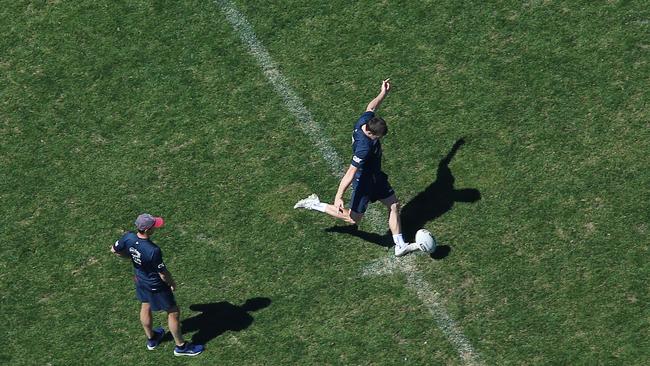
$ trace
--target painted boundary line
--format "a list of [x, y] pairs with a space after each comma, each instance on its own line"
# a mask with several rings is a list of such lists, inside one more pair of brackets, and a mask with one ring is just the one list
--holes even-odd
[[258, 61], [265, 75], [275, 90], [283, 99], [286, 106], [295, 117], [301, 122], [299, 125], [303, 132], [307, 134], [311, 141], [320, 151], [322, 155], [329, 164], [331, 172], [337, 178], [342, 178], [344, 166], [342, 161], [327, 138], [322, 134], [319, 126], [315, 123], [311, 114], [305, 107], [300, 99], [283, 76], [265, 48], [258, 40], [251, 26], [248, 22], [244, 15], [241, 14], [230, 1], [224, 0], [216, 0], [216, 2], [243, 42], [248, 46], [250, 54]]
[[[240, 13], [232, 2], [228, 0], [214, 0], [240, 38], [249, 47], [249, 52], [259, 63], [265, 75], [277, 93], [282, 97], [287, 108], [300, 122], [299, 126], [319, 150], [329, 166], [332, 174], [339, 179], [343, 176], [345, 166], [329, 141], [321, 132], [320, 128], [302, 102], [281, 73], [265, 48], [258, 40], [251, 26], [244, 15]], [[389, 274], [398, 271], [406, 274], [408, 287], [413, 290], [429, 309], [439, 327], [455, 347], [461, 359], [468, 365], [476, 365], [481, 364], [477, 353], [441, 304], [440, 295], [419, 275], [413, 254], [399, 260], [392, 256], [376, 261], [363, 270], [363, 275], [376, 275]], [[367, 217], [376, 232], [381, 231], [382, 223], [386, 221], [376, 209], [369, 209]]]
[[407, 283], [407, 287], [418, 295], [418, 298], [427, 306], [429, 311], [432, 315], [438, 327], [456, 349], [462, 361], [467, 365], [483, 365], [478, 354], [445, 309], [440, 294], [428, 283], [422, 279], [417, 269], [415, 260], [416, 255], [411, 254], [401, 258], [389, 257], [378, 260], [367, 266], [363, 271], [363, 276], [374, 276], [392, 274], [401, 272], [406, 275]]
[[[322, 130], [284, 77], [266, 49], [258, 40], [251, 26], [244, 15], [240, 13], [232, 2], [227, 0], [214, 0], [229, 21], [240, 38], [249, 47], [249, 52], [258, 62], [267, 78], [275, 90], [282, 97], [287, 109], [300, 121], [299, 126], [317, 148], [328, 164], [332, 175], [339, 179], [343, 177], [346, 166], [334, 149], [328, 138], [322, 134]], [[370, 207], [365, 218], [371, 225], [373, 231], [380, 232], [385, 221], [379, 211]]]

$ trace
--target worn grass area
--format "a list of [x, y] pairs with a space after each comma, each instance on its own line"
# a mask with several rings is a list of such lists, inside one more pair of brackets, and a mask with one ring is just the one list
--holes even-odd
[[[206, 339], [207, 350], [194, 364], [460, 364], [458, 355], [414, 293], [404, 287], [404, 276], [361, 277], [362, 268], [390, 251], [358, 237], [329, 230], [332, 220], [314, 213], [292, 211], [294, 202], [312, 192], [332, 198], [338, 183], [234, 32], [214, 2], [118, 2], [16, 1], [0, 8], [0, 153], [0, 242], [0, 318], [7, 330], [0, 362], [13, 365], [128, 364], [176, 364], [169, 341], [154, 352], [146, 351], [130, 277], [130, 265], [110, 255], [108, 247], [142, 210], [166, 217], [168, 225], [154, 237], [179, 283], [177, 297], [186, 320], [186, 336]], [[384, 167], [409, 213], [407, 225], [428, 227], [443, 245], [444, 255], [416, 258], [418, 267], [486, 364], [646, 364], [650, 356], [648, 276], [650, 177], [648, 171], [650, 13], [642, 2], [627, 1], [558, 3], [550, 1], [483, 3], [434, 2], [400, 3], [286, 1], [237, 3], [284, 74], [343, 158], [349, 158], [349, 128], [387, 76], [395, 88], [380, 110], [391, 130], [384, 143]], [[440, 163], [460, 138], [464, 140], [447, 165]], [[414, 212], [428, 186], [433, 193]]]

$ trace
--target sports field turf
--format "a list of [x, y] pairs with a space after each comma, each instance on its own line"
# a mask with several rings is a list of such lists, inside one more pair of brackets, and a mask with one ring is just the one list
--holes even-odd
[[[330, 201], [339, 181], [229, 21], [219, 1], [48, 1], [5, 1], [0, 8], [0, 317], [4, 330], [1, 365], [323, 365], [456, 365], [465, 362], [422, 296], [408, 287], [405, 273], [362, 276], [368, 265], [391, 256], [390, 239], [365, 221], [356, 234], [322, 214], [291, 209], [296, 201], [314, 192]], [[471, 345], [480, 363], [488, 365], [646, 365], [650, 363], [649, 249], [650, 153], [650, 10], [644, 1], [404, 1], [238, 1], [234, 2], [293, 89], [344, 163], [350, 158], [350, 128], [387, 76], [394, 87], [379, 111], [391, 128], [384, 142], [384, 168], [403, 203], [406, 234], [425, 226], [441, 244], [433, 258], [423, 255], [407, 258]], [[186, 336], [207, 344], [205, 353], [191, 360], [173, 358], [171, 341], [152, 352], [146, 351], [128, 263], [112, 256], [108, 248], [142, 211], [165, 217], [167, 225], [154, 236], [176, 281]]]

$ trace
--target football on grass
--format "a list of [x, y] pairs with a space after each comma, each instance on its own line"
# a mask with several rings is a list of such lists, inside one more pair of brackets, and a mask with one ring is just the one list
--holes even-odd
[[435, 239], [429, 231], [425, 229], [421, 229], [416, 232], [415, 241], [420, 249], [421, 250], [426, 253], [433, 253], [436, 248], [436, 244], [437, 244]]

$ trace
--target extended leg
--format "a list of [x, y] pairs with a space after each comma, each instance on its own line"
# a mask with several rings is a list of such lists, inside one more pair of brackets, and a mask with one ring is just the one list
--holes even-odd
[[[322, 202], [321, 202], [316, 194], [313, 194], [308, 197], [297, 202], [294, 206], [294, 208], [306, 208], [304, 209], [314, 210], [325, 213], [331, 216], [336, 218], [341, 219], [349, 223], [354, 224], [359, 222], [351, 217], [351, 211], [348, 209], [343, 209], [339, 210], [336, 206]], [[364, 215], [358, 214], [356, 216], [358, 220]]]

